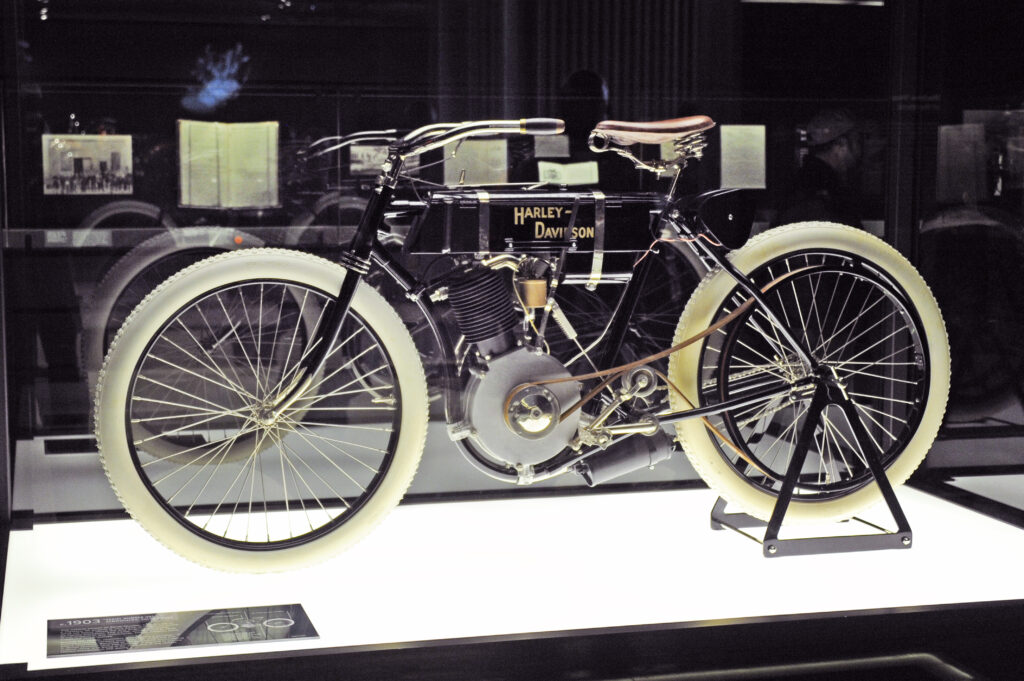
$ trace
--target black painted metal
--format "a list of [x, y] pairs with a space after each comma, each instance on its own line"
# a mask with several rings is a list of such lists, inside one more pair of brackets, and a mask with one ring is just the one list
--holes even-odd
[[[278, 404], [287, 403], [294, 393], [303, 388], [306, 379], [313, 376], [322, 368], [347, 316], [351, 301], [361, 277], [357, 271], [350, 271], [343, 281], [340, 291], [332, 303], [330, 312], [316, 333], [314, 344], [319, 343], [316, 350], [310, 354], [300, 375], [301, 379], [295, 382], [293, 389], [279, 400]], [[384, 212], [393, 193], [393, 188], [383, 182], [371, 197], [351, 246], [351, 256], [360, 261], [368, 262], [372, 252], [376, 233], [383, 222]]]
[[[779, 534], [809, 448], [818, 417], [828, 402], [825, 386], [819, 386], [811, 402], [778, 498], [762, 540], [743, 530], [743, 528], [763, 527], [766, 523], [743, 513], [725, 513], [726, 501], [719, 497], [711, 512], [711, 526], [714, 531], [728, 528], [761, 543], [764, 557], [826, 554], [891, 549], [907, 549], [912, 547], [912, 530], [880, 462], [876, 451], [867, 445], [861, 447], [869, 468], [896, 523], [897, 529], [893, 532], [859, 518], [852, 519], [875, 530], [869, 534], [780, 539]], [[850, 400], [837, 400], [848, 416], [858, 442], [869, 443], [870, 439]]]
[[663, 424], [673, 423], [687, 419], [704, 417], [719, 414], [730, 410], [737, 409], [763, 401], [769, 398], [787, 393], [808, 383], [811, 379], [806, 379], [781, 387], [777, 385], [748, 393], [743, 396], [706, 406], [658, 415], [659, 422]]
[[748, 276], [736, 268], [726, 257], [727, 250], [710, 246], [702, 240], [697, 240], [693, 242], [698, 248], [702, 252], [731, 277], [745, 293], [754, 299], [756, 303], [777, 328], [782, 337], [797, 354], [806, 367], [812, 370], [816, 369], [817, 363], [803, 343], [790, 332], [787, 324], [783, 324], [762, 292], [752, 281]]
[[616, 360], [632, 317], [639, 299], [639, 295], [643, 288], [651, 265], [651, 258], [646, 258], [634, 268], [634, 272], [623, 293], [609, 323], [609, 331], [608, 336], [605, 340], [605, 350], [598, 365], [601, 370], [610, 368], [616, 365]]

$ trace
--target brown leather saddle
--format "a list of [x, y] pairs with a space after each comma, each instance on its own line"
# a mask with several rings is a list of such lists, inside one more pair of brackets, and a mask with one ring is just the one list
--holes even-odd
[[694, 116], [651, 122], [631, 122], [608, 120], [598, 123], [594, 129], [613, 143], [626, 146], [637, 143], [648, 144], [656, 144], [708, 130], [715, 126], [715, 122], [707, 116]]

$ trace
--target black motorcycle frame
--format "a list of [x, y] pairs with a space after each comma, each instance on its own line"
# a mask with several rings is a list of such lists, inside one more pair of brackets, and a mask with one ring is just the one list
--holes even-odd
[[[409, 271], [378, 239], [402, 173], [404, 159], [467, 137], [484, 134], [552, 134], [562, 122], [552, 119], [525, 119], [521, 121], [481, 121], [459, 124], [440, 124], [423, 127], [390, 144], [387, 158], [351, 243], [339, 256], [339, 263], [349, 271], [331, 305], [331, 309], [317, 329], [313, 339], [314, 350], [308, 354], [292, 382], [277, 397], [274, 408], [280, 413], [302, 395], [322, 366], [339, 333], [358, 283], [375, 267], [386, 273], [418, 307], [443, 355], [442, 393], [447, 424], [457, 424], [463, 419], [453, 353], [455, 345], [430, 296], [431, 288]], [[774, 324], [806, 367], [808, 377], [793, 386], [756, 389], [741, 398], [735, 398], [709, 406], [657, 414], [659, 423], [671, 423], [688, 418], [700, 418], [734, 409], [796, 389], [805, 389], [816, 381], [817, 364], [804, 344], [790, 333], [755, 284], [727, 260], [728, 249], [715, 237], [715, 225], [707, 225], [702, 208], [707, 202], [735, 190], [715, 190], [694, 196], [681, 195], [678, 182], [673, 181], [655, 226], [687, 244], [702, 262], [725, 271]], [[652, 251], [637, 264], [608, 323], [604, 349], [598, 362], [598, 370], [611, 369], [621, 348], [632, 316], [657, 252]], [[621, 435], [603, 445], [565, 451], [536, 468], [535, 476], [547, 476], [566, 470], [630, 435]], [[456, 442], [470, 463], [487, 475], [515, 483], [518, 473], [497, 468], [456, 438]], [[525, 191], [524, 205], [531, 200]]]

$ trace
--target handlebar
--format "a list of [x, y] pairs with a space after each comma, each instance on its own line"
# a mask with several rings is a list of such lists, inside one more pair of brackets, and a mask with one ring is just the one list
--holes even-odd
[[565, 129], [565, 123], [562, 119], [552, 118], [531, 118], [520, 121], [523, 134], [539, 136], [544, 135], [554, 135], [563, 133]]
[[[489, 120], [458, 123], [435, 123], [418, 128], [400, 138], [395, 129], [356, 132], [346, 136], [332, 136], [319, 139], [308, 145], [306, 149], [307, 158], [315, 158], [359, 142], [380, 142], [397, 144], [400, 155], [404, 157], [418, 155], [445, 145], [453, 141], [469, 137], [500, 134], [554, 135], [564, 133], [565, 125], [563, 120], [554, 118], [530, 118], [515, 120]], [[317, 148], [328, 142], [334, 143], [325, 148]]]
[[412, 141], [434, 136], [440, 133], [451, 129], [461, 124], [456, 123], [435, 123], [420, 127], [406, 134], [402, 139], [404, 141]]
[[456, 124], [449, 123], [428, 125], [413, 131], [397, 142], [397, 151], [403, 157], [418, 155], [443, 146], [453, 141], [470, 137], [503, 134], [553, 135], [563, 133], [565, 126], [563, 120], [551, 118], [532, 118], [515, 120], [495, 120], [473, 121]]
[[[343, 136], [334, 136], [322, 138], [313, 142], [306, 147], [306, 153], [309, 154], [308, 158], [315, 158], [359, 142], [377, 142], [392, 143], [397, 137], [397, 129], [369, 131], [362, 131]], [[319, 149], [311, 153], [317, 146], [329, 142], [336, 143], [324, 149]]]

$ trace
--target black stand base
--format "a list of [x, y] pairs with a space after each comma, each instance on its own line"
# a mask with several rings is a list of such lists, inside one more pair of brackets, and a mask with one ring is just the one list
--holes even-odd
[[779, 539], [779, 532], [797, 486], [819, 416], [827, 403], [839, 403], [844, 410], [857, 441], [863, 443], [873, 442], [843, 388], [840, 395], [833, 395], [829, 385], [821, 382], [812, 399], [770, 519], [762, 541], [743, 531], [743, 527], [761, 526], [765, 524], [745, 514], [728, 514], [724, 512], [726, 502], [720, 497], [711, 514], [711, 529], [730, 528], [762, 544], [764, 556], [823, 554], [912, 547], [912, 532], [875, 450], [870, 446], [860, 447], [870, 474], [880, 491], [897, 525], [896, 533], [858, 519], [854, 519], [881, 532], [864, 535]]
[[744, 531], [744, 528], [767, 528], [769, 524], [744, 513], [726, 513], [726, 500], [718, 498], [711, 512], [711, 529], [716, 530], [730, 529], [754, 541], [762, 544], [763, 556], [768, 557], [826, 554], [888, 549], [906, 549], [912, 547], [912, 530], [904, 523], [894, 533], [865, 520], [856, 517], [851, 519], [877, 531], [870, 534], [780, 539], [777, 532], [765, 532], [763, 539]]

